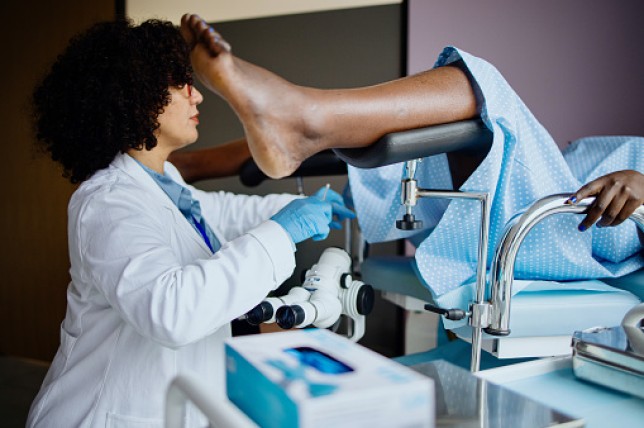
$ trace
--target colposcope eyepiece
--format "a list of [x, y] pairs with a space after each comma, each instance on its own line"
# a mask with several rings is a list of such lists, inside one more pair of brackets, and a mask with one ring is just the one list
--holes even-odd
[[273, 317], [273, 306], [269, 302], [263, 301], [253, 309], [246, 313], [246, 319], [249, 324], [254, 325], [258, 325], [269, 320]]
[[279, 326], [284, 329], [290, 329], [300, 324], [304, 321], [305, 317], [305, 311], [298, 305], [293, 305], [291, 306], [283, 306], [278, 309], [276, 313], [276, 321]]

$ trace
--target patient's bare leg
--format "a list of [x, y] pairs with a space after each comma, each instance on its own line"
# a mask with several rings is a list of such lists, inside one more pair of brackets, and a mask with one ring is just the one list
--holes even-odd
[[456, 67], [443, 67], [412, 76], [372, 86], [352, 89], [322, 90], [295, 85], [266, 70], [235, 57], [232, 53], [229, 45], [197, 15], [185, 15], [182, 19], [181, 32], [193, 48], [191, 58], [196, 75], [207, 87], [222, 96], [232, 107], [243, 124], [251, 153], [259, 167], [270, 177], [277, 178], [289, 175], [309, 156], [328, 148], [359, 147], [369, 145], [386, 133], [466, 119], [476, 116], [476, 101], [466, 75]]

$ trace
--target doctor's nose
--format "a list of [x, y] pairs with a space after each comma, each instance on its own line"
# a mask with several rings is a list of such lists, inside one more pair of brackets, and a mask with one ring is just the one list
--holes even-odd
[[203, 96], [201, 92], [195, 87], [193, 85], [191, 93], [191, 102], [192, 102], [197, 105], [201, 104], [203, 101]]

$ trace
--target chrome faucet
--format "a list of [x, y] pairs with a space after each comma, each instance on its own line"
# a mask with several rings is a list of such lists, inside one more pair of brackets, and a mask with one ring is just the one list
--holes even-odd
[[[562, 213], [583, 213], [594, 202], [594, 198], [586, 198], [574, 205], [564, 203], [569, 199], [569, 194], [559, 194], [546, 197], [533, 204], [525, 213], [510, 220], [503, 236], [496, 248], [494, 258], [492, 263], [490, 279], [491, 285], [490, 313], [489, 326], [484, 328], [486, 333], [497, 336], [506, 336], [510, 334], [510, 307], [515, 263], [518, 252], [523, 241], [532, 228], [543, 219], [552, 215]], [[644, 232], [644, 205], [636, 209], [630, 217]]]
[[[566, 204], [570, 194], [560, 194], [548, 196], [539, 200], [523, 213], [512, 218], [508, 223], [501, 239], [497, 245], [491, 267], [490, 280], [491, 297], [489, 301], [485, 301], [486, 281], [486, 267], [490, 214], [489, 197], [488, 193], [419, 189], [414, 175], [417, 160], [407, 162], [407, 176], [402, 180], [401, 203], [407, 208], [403, 219], [397, 221], [397, 228], [409, 230], [422, 227], [422, 222], [415, 219], [411, 211], [421, 197], [456, 199], [469, 199], [478, 200], [481, 205], [481, 218], [478, 251], [478, 259], [476, 289], [476, 300], [470, 304], [468, 310], [448, 309], [440, 308], [430, 304], [425, 305], [426, 309], [455, 320], [467, 317], [472, 330], [472, 343], [471, 372], [479, 371], [482, 342], [482, 331], [495, 336], [506, 336], [510, 334], [510, 308], [515, 261], [523, 240], [536, 224], [547, 217], [561, 213], [584, 213], [593, 202], [595, 198], [587, 198], [575, 204]], [[644, 232], [644, 206], [640, 206], [630, 217]]]

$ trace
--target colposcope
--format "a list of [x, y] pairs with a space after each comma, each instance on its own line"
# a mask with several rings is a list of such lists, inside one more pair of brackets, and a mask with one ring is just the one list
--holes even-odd
[[346, 335], [353, 341], [358, 341], [365, 333], [365, 316], [372, 312], [374, 301], [374, 292], [371, 286], [353, 278], [351, 271], [351, 257], [343, 249], [331, 247], [324, 250], [318, 262], [305, 272], [302, 285], [294, 287], [285, 295], [277, 297], [268, 297], [243, 317], [251, 324], [256, 325], [275, 322], [284, 329], [309, 327], [328, 328], [333, 326], [343, 315], [352, 320], [351, 331]]

